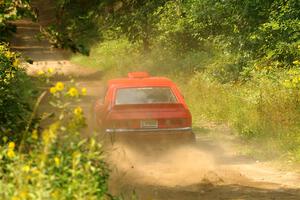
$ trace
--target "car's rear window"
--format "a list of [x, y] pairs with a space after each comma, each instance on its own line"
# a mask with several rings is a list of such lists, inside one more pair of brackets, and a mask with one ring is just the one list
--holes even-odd
[[142, 87], [140, 88], [123, 88], [117, 89], [116, 96], [115, 104], [117, 105], [138, 104], [149, 104], [170, 103], [177, 103], [177, 100], [170, 87]]

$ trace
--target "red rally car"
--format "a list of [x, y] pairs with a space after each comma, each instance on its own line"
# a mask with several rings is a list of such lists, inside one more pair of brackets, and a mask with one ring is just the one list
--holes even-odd
[[183, 97], [175, 84], [169, 79], [162, 77], [152, 77], [146, 72], [133, 72], [128, 74], [128, 78], [115, 79], [108, 81], [108, 87], [104, 99], [96, 101], [94, 108], [94, 119], [97, 127], [106, 133], [110, 134], [123, 135], [127, 134], [132, 135], [176, 135], [176, 137], [180, 136], [185, 139], [194, 140], [194, 135], [192, 131], [192, 119], [191, 114], [185, 102]]

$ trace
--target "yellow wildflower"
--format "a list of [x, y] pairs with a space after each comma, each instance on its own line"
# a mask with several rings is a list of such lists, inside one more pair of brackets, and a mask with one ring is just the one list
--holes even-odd
[[17, 196], [13, 196], [11, 200], [22, 200]]
[[79, 95], [78, 90], [74, 87], [73, 87], [69, 89], [68, 94], [69, 96], [74, 97], [78, 96]]
[[42, 70], [39, 70], [37, 73], [39, 76], [44, 75], [46, 73]]
[[50, 133], [51, 131], [51, 136], [52, 138], [56, 136], [56, 133], [60, 126], [60, 123], [58, 122], [51, 124], [49, 128]]
[[33, 170], [31, 170], [33, 174], [39, 174], [41, 172], [35, 167], [33, 168], [31, 169]]
[[56, 190], [52, 192], [51, 195], [53, 198], [54, 199], [58, 199], [59, 193], [59, 192], [60, 191]]
[[8, 51], [7, 51], [5, 56], [9, 58], [12, 58], [14, 54], [12, 52]]
[[19, 60], [17, 59], [15, 59], [13, 63], [13, 66], [16, 67], [19, 65]]
[[30, 166], [26, 165], [22, 167], [22, 171], [27, 172], [31, 171], [30, 170]]
[[72, 154], [73, 159], [75, 159], [81, 156], [81, 153], [78, 151], [74, 151]]
[[15, 146], [15, 143], [13, 142], [9, 142], [8, 147], [10, 150], [14, 150]]
[[48, 144], [51, 138], [50, 137], [49, 130], [44, 130], [42, 133], [42, 138], [44, 143], [47, 144]]
[[31, 137], [36, 140], [38, 139], [38, 132], [35, 128], [35, 130], [33, 130]]
[[15, 157], [15, 154], [13, 150], [9, 149], [7, 152], [7, 156], [8, 158], [12, 158]]
[[94, 148], [96, 143], [95, 139], [92, 138], [90, 142], [90, 147], [93, 148]]
[[287, 74], [292, 75], [296, 75], [297, 73], [297, 71], [291, 69], [289, 70], [288, 70]]
[[50, 93], [53, 94], [55, 94], [57, 91], [56, 87], [51, 87], [50, 89]]
[[299, 81], [297, 77], [296, 77], [292, 79], [292, 83], [295, 84], [297, 84]]
[[61, 82], [57, 82], [55, 86], [56, 90], [58, 91], [62, 91], [64, 88], [64, 84]]
[[48, 73], [51, 74], [55, 71], [54, 70], [53, 68], [48, 68]]
[[46, 144], [50, 144], [48, 143], [50, 142], [54, 139], [56, 138], [57, 131], [59, 127], [60, 123], [59, 122], [55, 122], [57, 123], [51, 124], [49, 128], [44, 130], [41, 135], [42, 138], [44, 143]]
[[74, 109], [74, 113], [76, 116], [80, 116], [82, 113], [83, 112], [81, 107], [77, 107]]
[[290, 80], [286, 80], [283, 82], [283, 86], [287, 88], [291, 88], [292, 86], [292, 85]]
[[54, 161], [57, 168], [58, 167], [60, 166], [60, 161], [59, 157], [54, 157]]
[[25, 190], [23, 190], [20, 194], [21, 199], [27, 199], [28, 195], [28, 192]]
[[86, 96], [85, 95], [87, 94], [87, 89], [86, 88], [82, 88], [81, 91], [82, 95]]
[[300, 65], [300, 61], [299, 60], [295, 60], [294, 62], [293, 60], [293, 64], [298, 65]]
[[296, 83], [292, 83], [292, 87], [295, 88], [297, 87], [297, 84]]

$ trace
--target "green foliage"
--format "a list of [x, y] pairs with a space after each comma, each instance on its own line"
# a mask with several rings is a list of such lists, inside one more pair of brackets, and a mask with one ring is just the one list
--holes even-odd
[[164, 4], [169, 0], [155, 0], [151, 1], [143, 0], [141, 1], [128, 1], [121, 6], [117, 9], [115, 9], [114, 13], [110, 16], [108, 16], [112, 18], [111, 28], [118, 27], [120, 28], [122, 34], [124, 34], [130, 42], [137, 43], [141, 44], [144, 52], [149, 52], [154, 38], [157, 36], [158, 32], [156, 25], [159, 21], [159, 19], [156, 14], [157, 9], [164, 6]]
[[19, 55], [13, 52], [4, 44], [0, 44], [0, 136], [5, 136], [11, 139], [17, 140], [23, 136], [22, 132], [29, 123], [33, 105], [32, 105], [37, 93], [32, 80], [27, 76], [25, 72], [20, 66]]
[[102, 1], [98, 0], [91, 0], [87, 1], [77, 0], [73, 1], [65, 0], [55, 0], [56, 10], [56, 23], [46, 27], [43, 33], [44, 36], [49, 39], [53, 46], [60, 48], [64, 48], [72, 50], [74, 53], [78, 52], [85, 55], [89, 55], [89, 46], [95, 41], [101, 39], [100, 22], [103, 21], [103, 17], [101, 14], [103, 11]]
[[157, 26], [160, 33], [157, 40], [170, 49], [175, 49], [179, 53], [190, 51], [210, 51], [217, 48], [224, 57], [234, 57], [226, 66], [221, 66], [217, 71], [226, 71], [229, 73], [225, 77], [219, 76], [221, 82], [234, 80], [238, 79], [244, 70], [254, 66], [253, 60], [259, 68], [271, 67], [274, 69], [281, 67], [294, 67], [293, 62], [299, 58], [299, 32], [300, 28], [299, 9], [299, 2], [294, 0], [288, 1], [272, 1], [268, 0], [260, 1], [208, 1], [204, 0], [200, 1], [189, 0], [187, 1], [173, 1], [169, 2], [158, 10], [159, 22]]
[[269, 0], [259, 1], [233, 1], [205, 0], [197, 1], [193, 0], [181, 1], [150, 1], [144, 2], [129, 1], [123, 2], [111, 1], [101, 4], [97, 4], [105, 11], [101, 14], [105, 20], [99, 20], [100, 31], [104, 38], [110, 37], [110, 39], [123, 38], [127, 38], [129, 42], [139, 44], [145, 53], [158, 48], [170, 51], [177, 56], [183, 57], [197, 51], [216, 54], [229, 58], [225, 63], [215, 64], [213, 68], [217, 70], [211, 74], [222, 83], [244, 79], [248, 79], [246, 71], [253, 67], [255, 62], [256, 68], [261, 68], [270, 67], [274, 68], [283, 67], [291, 67], [299, 55], [299, 20], [298, 5], [297, 1], [275, 1]]
[[24, 137], [20, 145], [16, 145], [12, 140], [5, 139], [5, 144], [0, 146], [0, 162], [1, 166], [0, 171], [0, 196], [4, 199], [22, 200], [31, 199], [107, 199], [113, 199], [107, 192], [108, 188], [107, 183], [109, 171], [105, 162], [101, 144], [97, 142], [92, 138], [84, 139], [80, 138], [80, 131], [85, 124], [85, 120], [82, 109], [79, 107], [74, 108], [70, 105], [78, 101], [79, 96], [86, 93], [79, 93], [76, 87], [58, 82], [54, 87], [50, 89], [51, 95], [51, 110], [55, 110], [58, 113], [57, 118], [52, 119], [51, 124], [43, 129], [35, 129], [31, 132], [26, 132], [27, 137]]
[[0, 1], [0, 41], [6, 41], [11, 34], [16, 31], [16, 27], [11, 24], [11, 22], [25, 16], [34, 17], [34, 16], [33, 12], [32, 12], [29, 4], [30, 0], [4, 0]]
[[228, 58], [228, 54], [235, 59], [223, 66], [217, 71], [227, 71], [226, 78], [221, 78], [220, 82], [228, 82], [248, 78], [240, 75], [249, 75], [243, 71], [254, 67], [259, 69], [267, 67], [278, 68], [289, 68], [294, 66], [293, 62], [299, 58], [299, 16], [300, 4], [298, 0], [278, 1], [270, 0], [254, 1], [250, 0], [242, 1], [199, 0], [175, 1], [164, 0], [146, 1], [101, 1], [97, 0], [89, 1], [65, 1], [59, 0], [57, 4], [57, 23], [47, 29], [52, 41], [59, 47], [70, 48], [75, 52], [79, 51], [87, 55], [89, 51], [87, 49], [88, 44], [84, 38], [93, 38], [95, 42], [99, 37], [103, 41], [110, 39], [126, 38], [129, 42], [138, 44], [144, 52], [149, 52], [158, 47], [184, 57], [184, 54], [197, 51], [210, 53], [214, 50]]
[[294, 66], [293, 62], [299, 58], [300, 54], [300, 36], [299, 32], [300, 28], [300, 18], [299, 20], [300, 12], [300, 5], [299, 1], [291, 0], [287, 1], [275, 1], [272, 5], [270, 14], [268, 20], [264, 23], [260, 24], [258, 28], [250, 37], [250, 39], [257, 48], [256, 56], [255, 57], [259, 59], [259, 64], [265, 66], [271, 66], [274, 68], [282, 67], [289, 68]]
[[97, 0], [87, 1], [75, 0], [77, 1], [60, 0], [56, 0], [56, 23], [50, 26], [45, 29], [46, 33], [44, 34], [51, 42], [55, 46], [61, 48], [68, 48], [75, 52], [79, 52], [85, 55], [89, 55], [89, 46], [95, 41], [110, 37], [119, 37], [122, 35], [126, 36], [129, 41], [142, 44], [145, 51], [149, 51], [150, 49], [151, 39], [156, 33], [155, 25], [158, 19], [154, 14], [156, 10], [159, 6], [163, 5], [165, 1], [156, 0], [154, 1], [103, 1]]

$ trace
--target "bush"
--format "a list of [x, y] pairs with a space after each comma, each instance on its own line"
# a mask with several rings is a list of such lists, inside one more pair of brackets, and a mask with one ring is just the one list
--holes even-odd
[[13, 52], [4, 44], [0, 44], [0, 136], [5, 136], [10, 139], [17, 140], [21, 139], [22, 133], [29, 124], [31, 114], [33, 105], [37, 92], [32, 80], [26, 74], [24, 70], [20, 66], [20, 62], [19, 55]]

